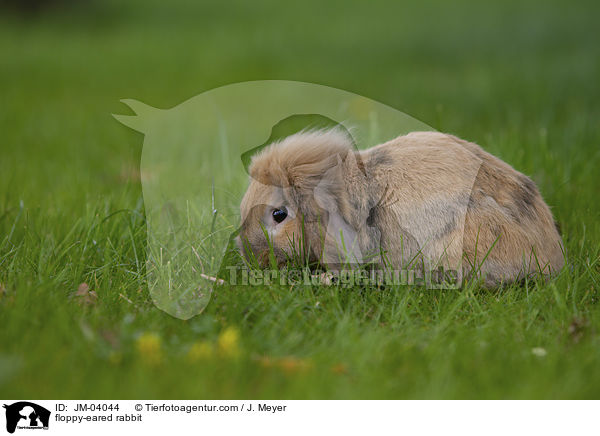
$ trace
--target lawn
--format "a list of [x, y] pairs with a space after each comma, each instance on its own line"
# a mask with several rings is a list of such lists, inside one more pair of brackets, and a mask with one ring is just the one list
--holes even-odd
[[[149, 1], [90, 1], [82, 5], [59, 6], [27, 16], [0, 8], [0, 396], [7, 398], [490, 398], [600, 398], [600, 207], [598, 203], [600, 152], [600, 56], [597, 2], [520, 1], [488, 2], [435, 0], [409, 4], [389, 2], [279, 2], [193, 3]], [[328, 286], [219, 287], [203, 313], [184, 322], [155, 308], [148, 293], [145, 267], [146, 217], [139, 172], [143, 135], [118, 123], [110, 114], [129, 112], [118, 100], [131, 97], [160, 108], [169, 108], [210, 89], [239, 81], [281, 79], [318, 83], [344, 89], [390, 105], [436, 129], [474, 141], [535, 180], [562, 229], [569, 265], [550, 283], [532, 282], [493, 291], [471, 285], [459, 290], [430, 290], [399, 285], [381, 289]]]

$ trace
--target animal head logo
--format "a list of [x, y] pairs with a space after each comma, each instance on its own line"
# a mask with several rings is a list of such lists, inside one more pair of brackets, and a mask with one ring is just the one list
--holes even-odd
[[[223, 265], [237, 252], [236, 243], [240, 229], [240, 202], [248, 185], [246, 174], [253, 156], [269, 144], [295, 133], [336, 126], [345, 135], [353, 148], [363, 149], [412, 131], [434, 130], [421, 122], [386, 105], [352, 93], [320, 85], [288, 81], [256, 81], [233, 84], [208, 91], [170, 109], [158, 109], [134, 100], [122, 100], [136, 115], [113, 115], [122, 124], [145, 134], [140, 166], [141, 179], [147, 222], [146, 265], [149, 291], [156, 306], [175, 317], [187, 319], [201, 313], [208, 303], [215, 285], [222, 275]], [[315, 199], [317, 207], [326, 208], [328, 204], [318, 203], [329, 179], [349, 165], [361, 165], [340, 154], [314, 186]], [[331, 219], [327, 231], [334, 234], [339, 230]], [[353, 258], [359, 262], [367, 254], [352, 251]], [[368, 214], [363, 220], [368, 226]], [[361, 177], [369, 177], [363, 170]]]
[[14, 433], [17, 428], [38, 429], [47, 429], [49, 426], [49, 421], [51, 412], [45, 408], [34, 403], [25, 401], [21, 401], [8, 405], [4, 405], [6, 417], [6, 428], [9, 433]]

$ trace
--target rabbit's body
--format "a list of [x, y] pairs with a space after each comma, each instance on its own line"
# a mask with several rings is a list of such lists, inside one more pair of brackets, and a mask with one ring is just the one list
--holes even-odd
[[[349, 139], [337, 130], [299, 133], [268, 147], [253, 158], [250, 168], [252, 179], [241, 206], [242, 217], [241, 242], [266, 266], [269, 248], [261, 226], [266, 230], [272, 242], [277, 260], [281, 263], [295, 250], [300, 250], [312, 260], [331, 265], [377, 261], [397, 269], [414, 268], [432, 270], [440, 266], [457, 271], [460, 277], [475, 271], [483, 275], [488, 285], [514, 281], [534, 272], [549, 274], [559, 271], [564, 263], [562, 243], [550, 211], [531, 180], [476, 145], [452, 136], [435, 132], [415, 132], [360, 152], [353, 150]], [[284, 209], [286, 213], [282, 222], [275, 222], [284, 215], [273, 211]]]

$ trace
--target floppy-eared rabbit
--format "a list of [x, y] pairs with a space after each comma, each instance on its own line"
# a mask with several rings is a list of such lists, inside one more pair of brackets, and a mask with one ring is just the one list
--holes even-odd
[[397, 269], [451, 268], [464, 278], [472, 274], [481, 275], [488, 286], [519, 280], [532, 273], [550, 275], [559, 271], [564, 263], [562, 242], [551, 213], [532, 180], [474, 144], [451, 135], [434, 132], [415, 132], [363, 151], [354, 150], [350, 136], [338, 129], [300, 132], [268, 146], [254, 156], [249, 167], [250, 183], [241, 205], [241, 227], [237, 245], [247, 258], [254, 257], [264, 267], [269, 265], [270, 246], [280, 267], [298, 252], [306, 260], [324, 265], [353, 265], [373, 262]]

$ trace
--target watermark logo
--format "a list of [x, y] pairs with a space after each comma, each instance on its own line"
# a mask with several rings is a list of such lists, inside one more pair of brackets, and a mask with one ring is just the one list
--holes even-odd
[[253, 269], [237, 266], [227, 266], [228, 275], [223, 279], [218, 279], [225, 283], [235, 286], [270, 286], [274, 285], [285, 286], [338, 286], [352, 288], [356, 286], [363, 287], [402, 286], [421, 286], [431, 289], [457, 289], [460, 284], [460, 274], [454, 270], [446, 270], [442, 266], [432, 271], [427, 271], [423, 274], [417, 274], [415, 270], [403, 269], [366, 269], [360, 268], [336, 270], [324, 270], [306, 268], [282, 269]]
[[[341, 90], [315, 84], [287, 81], [256, 81], [233, 84], [208, 91], [170, 109], [158, 109], [134, 100], [122, 100], [136, 115], [114, 115], [120, 122], [144, 134], [140, 171], [147, 225], [146, 266], [148, 290], [156, 306], [175, 317], [187, 319], [201, 313], [208, 303], [216, 285], [230, 282], [230, 266], [241, 267], [247, 259], [245, 247], [257, 257], [262, 268], [274, 266], [281, 270], [297, 252], [310, 251], [299, 263], [314, 263], [340, 273], [338, 278], [327, 283], [337, 283], [363, 273], [351, 272], [342, 279], [342, 270], [352, 270], [370, 263], [385, 264], [385, 256], [406, 257], [406, 262], [391, 262], [390, 269], [410, 284], [410, 270], [415, 269], [415, 283], [435, 276], [439, 267], [455, 271], [459, 282], [462, 272], [459, 262], [438, 261], [448, 252], [454, 256], [462, 251], [464, 217], [471, 187], [468, 176], [464, 185], [450, 187], [460, 200], [447, 206], [435, 201], [399, 208], [392, 189], [371, 183], [379, 165], [386, 165], [390, 158], [383, 152], [374, 155], [369, 164], [360, 159], [361, 152], [414, 131], [434, 131], [431, 127], [395, 109], [365, 97]], [[315, 144], [299, 144], [300, 153], [291, 153], [290, 160], [299, 159], [292, 172], [304, 183], [302, 191], [280, 179], [260, 177], [265, 173], [250, 174], [254, 157], [273, 143], [310, 140], [320, 135], [330, 135], [331, 153], [313, 159], [304, 152]], [[392, 222], [389, 207], [396, 208], [394, 213], [411, 213], [436, 218], [427, 224], [428, 232], [420, 219], [403, 219], [409, 226], [396, 229], [395, 245], [382, 247], [380, 222]], [[339, 179], [352, 175], [354, 186], [369, 189], [368, 200], [340, 191]], [[463, 168], [474, 180], [478, 166]], [[280, 232], [259, 222], [292, 230]], [[350, 207], [355, 212], [351, 223], [346, 216]], [[443, 217], [436, 217], [435, 212], [441, 209], [447, 214]], [[440, 235], [435, 242], [428, 239], [432, 233]], [[264, 168], [274, 168], [268, 161]], [[249, 197], [250, 189], [257, 194]], [[286, 250], [289, 244], [296, 250]]]
[[47, 430], [49, 427], [49, 423], [51, 412], [47, 409], [35, 403], [25, 401], [21, 401], [8, 405], [4, 405], [6, 418], [6, 430], [10, 433], [14, 433], [16, 429], [23, 430], [21, 429], [32, 430], [42, 429]]

